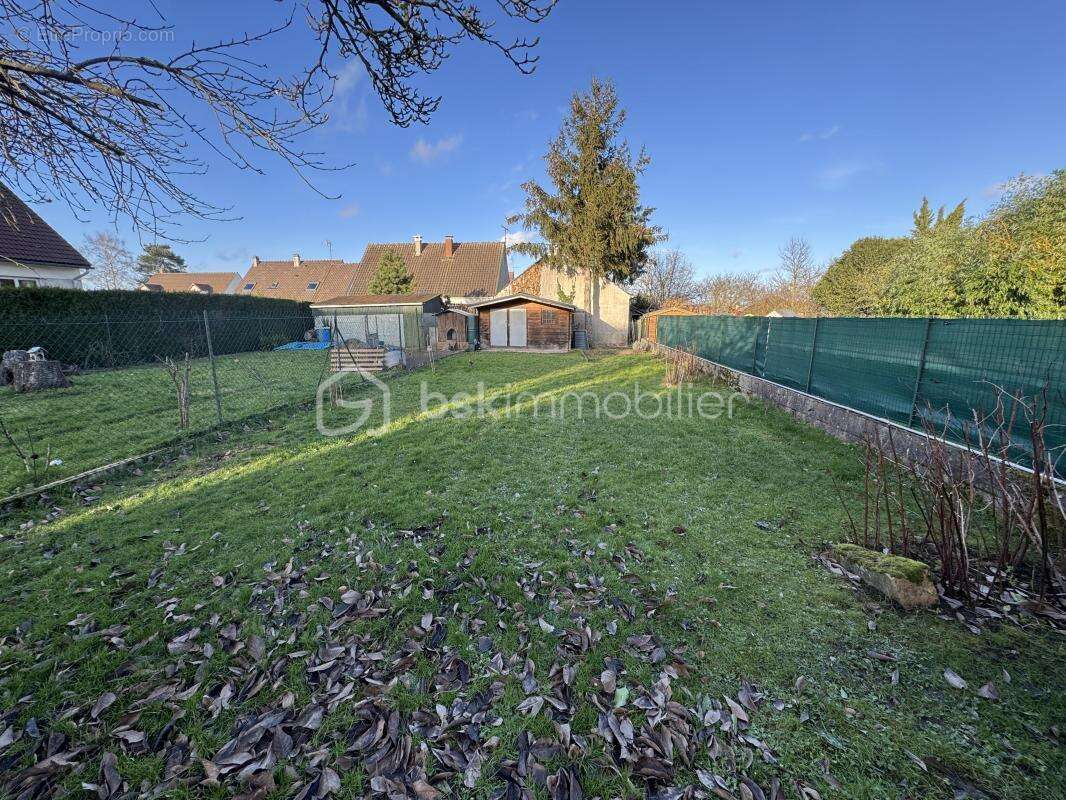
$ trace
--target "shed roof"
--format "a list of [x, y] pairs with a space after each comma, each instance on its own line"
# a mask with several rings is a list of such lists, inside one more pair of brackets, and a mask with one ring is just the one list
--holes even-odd
[[572, 311], [577, 311], [577, 307], [571, 304], [534, 295], [525, 293], [514, 294], [493, 298], [468, 304], [470, 308], [476, 309], [488, 307], [518, 300], [524, 300], [567, 310]]

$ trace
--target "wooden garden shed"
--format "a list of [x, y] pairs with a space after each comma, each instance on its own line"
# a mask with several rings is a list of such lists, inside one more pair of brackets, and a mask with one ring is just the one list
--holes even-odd
[[494, 349], [557, 352], [570, 350], [576, 307], [567, 303], [523, 293], [489, 299], [471, 304], [470, 308], [478, 315], [478, 331], [482, 349]]

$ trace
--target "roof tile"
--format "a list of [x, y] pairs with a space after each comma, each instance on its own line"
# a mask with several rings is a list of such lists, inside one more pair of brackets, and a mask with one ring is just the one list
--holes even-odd
[[142, 284], [148, 287], [157, 286], [164, 292], [184, 292], [193, 291], [194, 286], [201, 287], [200, 292], [209, 289], [212, 293], [219, 294], [224, 293], [234, 280], [239, 279], [240, 275], [234, 272], [177, 272], [175, 273], [157, 273], [148, 277]]
[[361, 260], [355, 269], [345, 294], [368, 294], [368, 286], [383, 255], [391, 250], [403, 257], [409, 272], [414, 278], [413, 292], [437, 294], [454, 297], [491, 297], [506, 283], [505, 246], [503, 242], [456, 242], [453, 246], [453, 255], [449, 258], [444, 257], [444, 242], [423, 243], [420, 255], [416, 256], [414, 243], [369, 243]]
[[[308, 302], [314, 300], [323, 285], [328, 283], [331, 274], [335, 271], [345, 272], [349, 266], [339, 259], [309, 260], [301, 260], [298, 266], [294, 266], [292, 259], [280, 261], [261, 261], [255, 262], [238, 287], [236, 294], [277, 298]], [[251, 283], [252, 289], [245, 289]]]
[[47, 265], [52, 264], [87, 269], [92, 266], [82, 255], [4, 184], [0, 183], [0, 261], [6, 260], [23, 263]]

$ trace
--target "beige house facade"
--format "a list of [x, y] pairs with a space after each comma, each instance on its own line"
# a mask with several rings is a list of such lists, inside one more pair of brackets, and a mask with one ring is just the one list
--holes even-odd
[[631, 294], [613, 282], [594, 278], [583, 272], [571, 275], [538, 261], [516, 277], [499, 292], [499, 296], [523, 293], [559, 301], [576, 306], [575, 325], [588, 331], [590, 344], [599, 347], [624, 347], [628, 342]]

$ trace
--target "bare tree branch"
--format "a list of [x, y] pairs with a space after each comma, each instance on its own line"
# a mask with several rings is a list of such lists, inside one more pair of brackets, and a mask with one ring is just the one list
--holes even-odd
[[[309, 172], [345, 168], [302, 146], [308, 133], [328, 122], [328, 107], [336, 86], [338, 64], [353, 60], [361, 64], [395, 125], [427, 122], [442, 98], [422, 95], [410, 81], [439, 68], [455, 46], [468, 40], [495, 47], [523, 74], [534, 70], [537, 39], [502, 40], [494, 32], [495, 22], [471, 4], [457, 0], [288, 0], [288, 18], [275, 25], [206, 45], [191, 44], [163, 57], [164, 46], [137, 53], [139, 39], [173, 41], [173, 29], [111, 14], [91, 0], [0, 0], [0, 179], [15, 185], [34, 202], [62, 199], [80, 216], [96, 205], [110, 209], [114, 217], [127, 217], [153, 240], [170, 239], [181, 218], [228, 219], [230, 210], [196, 196], [189, 178], [206, 172], [209, 162], [193, 152], [196, 143], [238, 169], [263, 172], [256, 158], [264, 153], [279, 157], [307, 182]], [[299, 34], [294, 18], [299, 9], [315, 42], [310, 62], [291, 76], [276, 75], [259, 46], [287, 30]], [[558, 0], [496, 0], [502, 17], [533, 24], [544, 20]]]
[[636, 290], [649, 298], [656, 308], [661, 307], [672, 301], [687, 303], [691, 302], [699, 291], [699, 287], [691, 261], [677, 248], [666, 250], [658, 250], [653, 252], [635, 285]]

